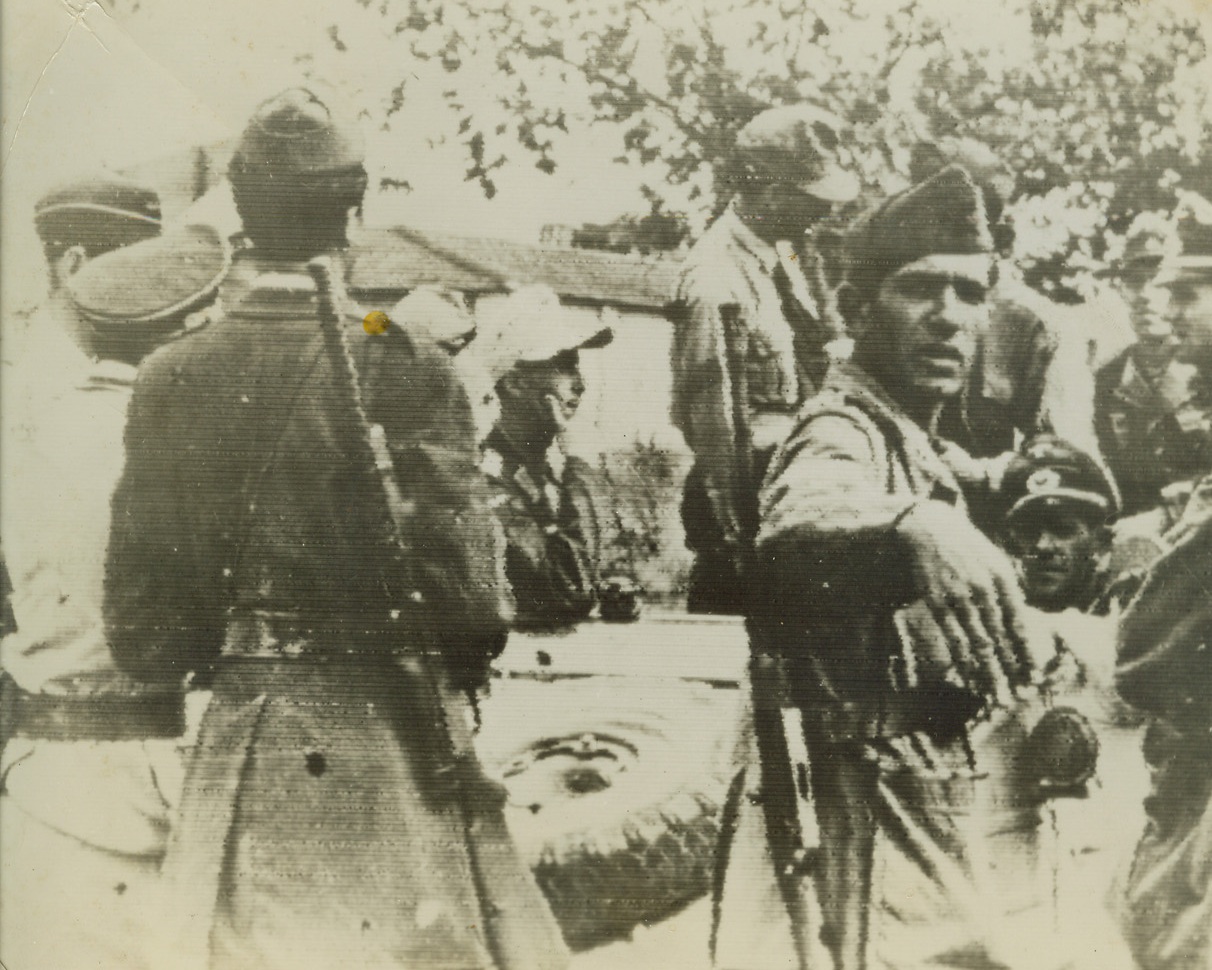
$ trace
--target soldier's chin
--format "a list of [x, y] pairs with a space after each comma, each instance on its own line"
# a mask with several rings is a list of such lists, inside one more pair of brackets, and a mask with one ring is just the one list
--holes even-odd
[[1032, 574], [1029, 570], [1024, 581], [1024, 593], [1029, 605], [1045, 610], [1051, 610], [1063, 607], [1068, 596], [1071, 583], [1069, 574], [1050, 571], [1040, 574]]

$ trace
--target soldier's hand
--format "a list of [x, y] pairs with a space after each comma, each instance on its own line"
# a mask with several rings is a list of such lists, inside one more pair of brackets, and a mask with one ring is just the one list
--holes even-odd
[[936, 617], [934, 611], [926, 601], [918, 600], [895, 612], [894, 619], [901, 650], [901, 666], [906, 687], [913, 688], [925, 684], [936, 685], [941, 682], [965, 684], [958, 665], [958, 659], [952, 652], [951, 641]]
[[1010, 559], [971, 524], [966, 515], [945, 503], [929, 501], [921, 503], [901, 519], [898, 529], [912, 550], [915, 586], [947, 644], [954, 663], [964, 681], [1004, 704], [1013, 700], [1013, 687], [1031, 679], [1026, 650], [1025, 602]]

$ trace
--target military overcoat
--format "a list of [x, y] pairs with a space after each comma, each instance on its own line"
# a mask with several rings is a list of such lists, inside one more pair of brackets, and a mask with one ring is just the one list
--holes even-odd
[[163, 349], [147, 361], [134, 392], [126, 437], [129, 460], [115, 499], [106, 599], [107, 623], [119, 664], [149, 683], [180, 683], [188, 674], [214, 690], [188, 774], [181, 816], [165, 865], [166, 887], [185, 923], [180, 947], [215, 968], [288, 967], [546, 968], [565, 965], [559, 930], [506, 835], [495, 788], [471, 769], [460, 786], [447, 783], [443, 727], [425, 717], [428, 681], [409, 652], [419, 647], [432, 653], [451, 719], [473, 716], [464, 692], [481, 684], [511, 618], [498, 538], [478, 471], [470, 407], [445, 354], [413, 343], [400, 329], [369, 335], [353, 309], [346, 321], [370, 419], [384, 430], [408, 509], [403, 552], [391, 546], [380, 486], [356, 446], [357, 429], [339, 391], [339, 373], [321, 338], [314, 285], [301, 267], [255, 265], [243, 292], [212, 325]]

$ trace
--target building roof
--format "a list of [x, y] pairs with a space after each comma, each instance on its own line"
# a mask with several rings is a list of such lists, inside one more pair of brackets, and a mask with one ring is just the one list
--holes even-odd
[[572, 248], [525, 244], [506, 240], [425, 232], [401, 227], [360, 231], [354, 241], [350, 288], [359, 293], [400, 293], [421, 285], [437, 285], [471, 293], [502, 292], [516, 284], [544, 284], [553, 288], [564, 300], [661, 311], [673, 297], [678, 256], [642, 256]]

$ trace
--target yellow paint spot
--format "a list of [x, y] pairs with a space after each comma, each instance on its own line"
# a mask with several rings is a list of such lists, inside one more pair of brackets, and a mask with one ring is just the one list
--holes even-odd
[[364, 330], [369, 334], [374, 335], [380, 335], [386, 332], [390, 325], [390, 320], [386, 313], [377, 310], [371, 312], [366, 315], [363, 321]]

